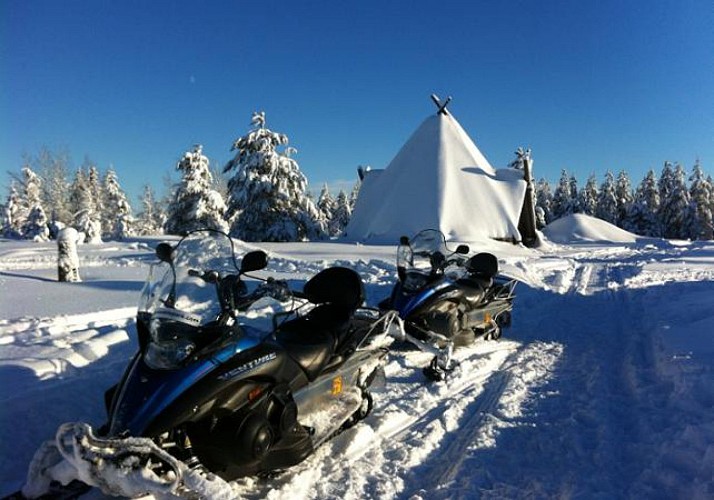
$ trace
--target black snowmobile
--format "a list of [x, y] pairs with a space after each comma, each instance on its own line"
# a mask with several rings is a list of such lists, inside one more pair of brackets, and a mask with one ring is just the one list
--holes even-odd
[[489, 253], [479, 253], [469, 258], [465, 256], [471, 251], [467, 245], [459, 245], [454, 252], [447, 247], [444, 235], [440, 231], [428, 229], [420, 232], [412, 238], [402, 236], [397, 251], [397, 263], [398, 279], [389, 298], [379, 303], [382, 310], [396, 310], [403, 321], [406, 339], [422, 349], [437, 354], [425, 372], [430, 378], [441, 379], [455, 366], [452, 356], [453, 347], [471, 344], [476, 338], [497, 339], [501, 336], [502, 328], [510, 325], [516, 281], [498, 275], [498, 262], [495, 256]]
[[[104, 493], [127, 496], [161, 492], [195, 499], [220, 483], [230, 489], [225, 480], [284, 469], [305, 459], [325, 440], [365, 417], [372, 409], [371, 385], [381, 379], [396, 314], [362, 308], [364, 297], [363, 283], [355, 271], [340, 267], [326, 268], [304, 284], [303, 292], [290, 292], [286, 283], [269, 279], [249, 293], [243, 276], [267, 267], [267, 255], [260, 250], [246, 253], [238, 267], [230, 237], [218, 231], [202, 231], [189, 234], [174, 246], [162, 242], [156, 249], [160, 262], [153, 266], [143, 291], [137, 319], [139, 349], [118, 384], [104, 395], [109, 421], [96, 432], [84, 423], [63, 424], [47, 451], [36, 453], [24, 494], [34, 498], [52, 490], [53, 459], [70, 463], [80, 481], [101, 488]], [[260, 304], [288, 304], [285, 311], [270, 315], [272, 322], [260, 328], [247, 322], [245, 311]]]

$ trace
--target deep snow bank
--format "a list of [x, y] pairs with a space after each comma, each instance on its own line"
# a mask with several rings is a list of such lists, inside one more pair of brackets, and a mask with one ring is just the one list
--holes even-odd
[[635, 243], [640, 237], [632, 233], [628, 232], [600, 219], [582, 214], [573, 214], [554, 221], [544, 228], [542, 232], [551, 242], [563, 244], [578, 242], [602, 242], [625, 243]]

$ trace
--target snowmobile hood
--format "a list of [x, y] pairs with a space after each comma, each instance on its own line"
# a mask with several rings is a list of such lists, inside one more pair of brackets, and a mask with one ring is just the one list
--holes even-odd
[[[109, 436], [118, 436], [127, 433], [133, 436], [152, 436], [168, 428], [178, 415], [162, 415], [187, 392], [206, 378], [206, 376], [235, 356], [251, 349], [260, 342], [255, 336], [246, 336], [205, 358], [197, 360], [180, 369], [170, 370], [158, 370], [148, 367], [141, 356], [137, 356], [127, 372], [118, 393], [116, 405], [110, 417], [109, 428]], [[194, 401], [193, 406], [199, 405], [204, 401]], [[188, 408], [182, 408], [183, 411], [192, 411]]]

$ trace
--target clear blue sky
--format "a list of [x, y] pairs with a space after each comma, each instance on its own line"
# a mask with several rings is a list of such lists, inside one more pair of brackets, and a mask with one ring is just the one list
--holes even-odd
[[324, 182], [355, 181], [357, 164], [384, 167], [425, 117], [434, 112], [430, 93], [454, 96], [450, 109], [492, 164], [504, 167], [518, 146], [532, 147], [537, 175], [557, 182], [562, 167], [575, 174], [582, 184], [589, 174], [627, 169], [637, 183], [650, 167], [659, 173], [663, 160], [679, 161], [689, 170], [697, 156], [714, 176], [714, 4], [713, 0], [481, 1], [338, 2], [236, 1], [190, 2], [71, 0], [0, 0], [0, 184], [3, 200], [9, 180], [6, 171], [19, 171], [23, 153], [35, 153], [43, 146], [70, 151], [75, 167], [87, 156], [105, 170], [112, 163], [134, 204], [142, 184], [149, 182], [161, 191], [163, 178], [192, 144], [201, 143], [215, 167], [226, 163], [233, 140], [247, 132], [252, 111], [265, 110], [268, 128], [287, 134], [298, 153], [295, 158], [314, 189]]

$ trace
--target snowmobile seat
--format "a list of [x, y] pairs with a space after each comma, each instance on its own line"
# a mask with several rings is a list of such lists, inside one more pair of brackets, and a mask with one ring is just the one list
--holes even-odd
[[493, 254], [483, 252], [475, 255], [468, 259], [464, 265], [468, 274], [468, 279], [473, 280], [483, 287], [485, 289], [493, 285], [493, 279], [498, 273], [498, 260]]
[[461, 287], [462, 293], [462, 298], [472, 306], [477, 306], [482, 301], [486, 294], [486, 291], [490, 285], [489, 282], [480, 278], [470, 277], [471, 276], [459, 279], [455, 282]]
[[328, 363], [350, 332], [350, 319], [354, 311], [364, 301], [364, 288], [361, 279], [357, 273], [347, 268], [334, 267], [322, 271], [306, 283], [303, 295], [312, 303], [317, 305], [306, 315], [282, 324], [276, 334], [276, 338], [293, 360], [302, 367], [310, 381], [314, 380]]
[[282, 324], [276, 334], [276, 338], [279, 344], [284, 348], [287, 353], [306, 373], [308, 380], [314, 380], [331, 358], [335, 350], [335, 336], [331, 330], [305, 316]]
[[320, 272], [308, 281], [305, 285], [303, 290], [306, 297], [310, 302], [317, 305], [322, 304], [330, 304], [336, 306], [340, 306], [353, 311], [363, 303], [365, 296], [364, 287], [361, 279], [358, 273], [351, 269], [342, 267], [331, 267]]

